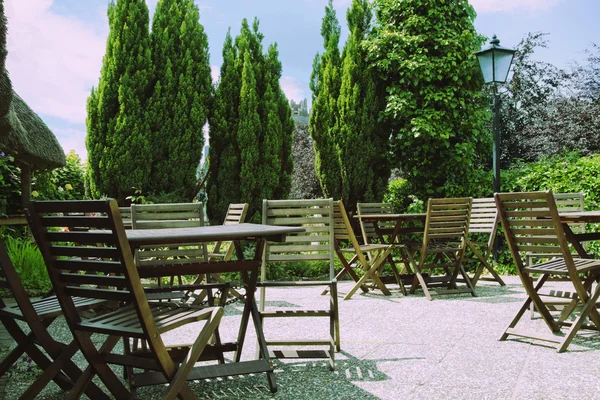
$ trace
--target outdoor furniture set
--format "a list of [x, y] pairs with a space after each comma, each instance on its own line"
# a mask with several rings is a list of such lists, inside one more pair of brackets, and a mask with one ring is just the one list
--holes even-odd
[[[564, 351], [580, 328], [599, 329], [600, 317], [595, 305], [600, 293], [600, 263], [587, 253], [583, 242], [600, 239], [600, 233], [586, 233], [580, 228], [582, 223], [600, 222], [600, 213], [558, 208], [559, 201], [574, 203], [562, 195], [555, 196], [550, 192], [495, 194], [494, 199], [429, 199], [426, 214], [394, 214], [388, 204], [358, 203], [356, 217], [364, 240], [359, 243], [341, 200], [263, 200], [262, 224], [243, 224], [248, 205], [231, 205], [223, 226], [204, 226], [202, 204], [134, 205], [129, 209], [119, 209], [114, 200], [31, 202], [26, 214], [33, 234], [44, 257], [54, 289], [49, 296], [30, 302], [2, 243], [0, 247], [0, 288], [10, 289], [17, 303], [9, 306], [0, 300], [0, 320], [18, 345], [0, 364], [0, 377], [25, 352], [44, 371], [20, 398], [34, 398], [51, 379], [69, 393], [68, 398], [77, 398], [85, 393], [90, 398], [134, 398], [138, 386], [168, 384], [164, 398], [197, 398], [186, 381], [265, 372], [271, 392], [277, 391], [272, 358], [327, 358], [332, 371], [340, 342], [337, 280], [347, 274], [355, 283], [343, 299], [349, 299], [358, 291], [380, 290], [385, 296], [391, 294], [385, 283], [396, 282], [404, 295], [420, 289], [430, 301], [433, 295], [467, 293], [476, 296], [476, 282], [486, 279], [505, 284], [489, 262], [499, 221], [528, 297], [500, 339], [517, 336], [558, 343], [558, 351]], [[282, 318], [301, 318], [314, 317], [328, 321], [329, 331], [326, 338], [266, 339], [265, 330]], [[267, 299], [268, 288], [310, 286], [325, 288], [322, 307], [308, 310], [270, 305]], [[327, 281], [268, 281], [270, 265], [320, 260], [329, 263], [329, 277]], [[226, 302], [240, 300], [243, 308], [236, 342], [223, 343], [219, 328]], [[190, 323], [199, 323], [198, 336], [192, 344], [166, 346], [162, 334]], [[553, 334], [522, 331], [516, 325], [533, 304]], [[63, 315], [75, 339], [69, 343], [56, 342], [48, 333], [47, 327], [58, 317]], [[250, 361], [241, 359], [250, 318], [256, 333], [257, 353]], [[572, 282], [573, 293], [542, 292], [543, 284], [555, 276]], [[245, 293], [237, 292], [220, 275], [226, 272], [239, 272]], [[90, 365], [83, 371], [69, 359], [79, 349]], [[127, 387], [108, 365], [123, 366]], [[107, 395], [91, 380], [98, 375], [111, 395]], [[24, 321], [31, 331], [26, 334], [15, 321]], [[390, 278], [381, 274], [386, 264], [393, 270]], [[336, 274], [334, 268], [336, 255], [343, 268]], [[253, 252], [245, 251], [241, 241], [252, 244]], [[92, 340], [92, 335], [104, 337], [102, 344]], [[472, 276], [464, 268], [475, 262]], [[224, 353], [233, 352], [232, 361], [226, 361]], [[555, 335], [566, 326], [566, 336]], [[260, 291], [258, 305], [255, 298], [257, 287]], [[325, 350], [306, 348], [325, 345]], [[492, 277], [481, 277], [486, 270]], [[556, 298], [563, 308], [556, 308]]]

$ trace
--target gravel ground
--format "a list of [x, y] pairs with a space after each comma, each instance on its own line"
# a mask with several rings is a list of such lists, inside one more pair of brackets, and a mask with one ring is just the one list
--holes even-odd
[[[524, 292], [516, 277], [506, 277], [507, 287], [485, 282], [478, 285], [478, 298], [465, 295], [441, 297], [429, 302], [421, 294], [405, 297], [392, 285], [392, 295], [387, 297], [375, 292], [355, 295], [349, 302], [340, 299], [352, 286], [346, 282], [339, 284], [342, 351], [336, 354], [336, 371], [329, 371], [326, 360], [275, 360], [278, 391], [274, 396], [269, 392], [265, 375], [261, 374], [189, 383], [201, 399], [395, 399], [399, 398], [422, 399], [435, 397], [485, 399], [597, 399], [600, 392], [600, 341], [596, 332], [579, 335], [566, 353], [559, 354], [545, 343], [522, 340], [497, 341], [524, 299]], [[267, 321], [265, 327], [266, 337], [278, 339], [296, 337], [324, 339], [328, 333], [328, 323], [314, 318], [292, 321]], [[319, 289], [309, 288], [269, 289], [267, 306], [282, 305], [306, 308], [324, 307], [329, 297], [319, 295]], [[16, 399], [40, 371], [25, 360], [20, 360], [17, 366], [11, 370], [4, 399]], [[227, 307], [221, 330], [224, 342], [235, 338], [242, 308], [234, 304]], [[193, 340], [201, 325], [190, 324], [168, 334], [166, 341], [172, 343]], [[166, 389], [160, 386], [138, 389], [139, 399], [159, 399]], [[57, 320], [51, 327], [52, 335], [63, 341], [69, 340], [70, 334], [63, 320]], [[66, 395], [52, 382], [44, 390], [38, 399], [63, 399]], [[242, 359], [252, 359], [255, 353], [254, 331], [250, 329]], [[530, 329], [548, 330], [540, 318], [523, 321]], [[87, 364], [78, 352], [74, 360], [83, 368]], [[559, 283], [551, 283], [555, 287], [561, 287]]]

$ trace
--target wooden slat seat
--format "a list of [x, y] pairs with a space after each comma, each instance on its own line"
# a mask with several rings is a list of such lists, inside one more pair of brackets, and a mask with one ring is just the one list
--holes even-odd
[[[494, 197], [499, 211], [500, 217], [510, 251], [527, 294], [527, 298], [499, 340], [504, 340], [511, 336], [524, 337], [557, 343], [559, 352], [565, 351], [580, 328], [588, 328], [598, 330], [600, 326], [600, 315], [596, 309], [596, 302], [600, 294], [600, 285], [593, 286], [600, 278], [600, 260], [575, 258], [567, 241], [559, 215], [556, 201], [551, 191], [544, 192], [514, 193], [496, 193]], [[546, 296], [542, 291], [544, 285], [554, 274], [568, 279], [574, 288], [574, 294], [569, 304], [564, 307], [558, 319], [551, 314], [551, 306], [541, 297]], [[519, 329], [517, 324], [533, 303], [552, 334]], [[531, 252], [541, 252], [555, 254], [554, 258], [539, 264], [527, 265], [527, 255]], [[558, 336], [562, 327], [569, 327], [564, 336]], [[588, 318], [592, 325], [585, 325]]]
[[[328, 350], [317, 349], [310, 351], [285, 350], [286, 359], [293, 355], [314, 358], [328, 358], [330, 370], [335, 370], [335, 352], [340, 350], [339, 325], [337, 294], [337, 282], [334, 278], [334, 204], [332, 199], [321, 200], [263, 200], [262, 218], [263, 224], [302, 227], [304, 232], [287, 235], [284, 243], [266, 243], [261, 271], [259, 314], [264, 327], [265, 319], [298, 318], [316, 317], [329, 319], [329, 338], [314, 342], [303, 338], [288, 340], [282, 340], [267, 338], [266, 342], [269, 347], [269, 354], [274, 356], [285, 354], [272, 347], [283, 346], [301, 346], [312, 345], [327, 346]], [[309, 287], [307, 286], [326, 287], [329, 294], [328, 304], [323, 309], [302, 311], [297, 309], [265, 308], [267, 288], [280, 287]], [[288, 263], [313, 261], [315, 260], [328, 261], [331, 281], [313, 281], [281, 282], [267, 281], [267, 266], [274, 263]], [[303, 333], [302, 325], [298, 325], [297, 332]]]
[[[222, 355], [211, 344], [223, 314], [222, 307], [199, 307], [191, 305], [153, 302], [148, 300], [123, 225], [120, 212], [114, 199], [95, 201], [49, 201], [31, 202], [26, 213], [33, 234], [43, 254], [55, 292], [72, 335], [90, 366], [79, 378], [71, 390], [68, 398], [78, 398], [97, 374], [113, 398], [135, 398], [135, 388], [143, 384], [168, 384], [163, 399], [198, 399], [186, 383], [198, 359], [222, 360]], [[192, 345], [188, 347], [184, 357], [181, 350], [173, 351], [163, 341], [161, 334], [180, 326], [196, 321], [205, 321]], [[78, 297], [110, 301], [123, 305], [112, 312], [87, 319], [76, 306], [73, 299]], [[148, 345], [133, 353], [121, 354], [114, 349], [119, 340], [125, 340], [126, 348], [133, 337]], [[115, 374], [109, 363], [135, 369], [135, 373], [127, 375], [129, 389]], [[78, 227], [67, 231], [60, 230], [63, 226]], [[105, 335], [105, 341], [99, 344], [100, 335]], [[68, 216], [82, 212], [84, 216]], [[154, 379], [157, 372], [161, 378]]]

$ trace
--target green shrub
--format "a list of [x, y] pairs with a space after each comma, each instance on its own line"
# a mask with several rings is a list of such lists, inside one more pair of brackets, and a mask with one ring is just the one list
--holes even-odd
[[4, 239], [8, 254], [11, 259], [25, 289], [34, 294], [38, 294], [46, 292], [51, 288], [51, 284], [49, 278], [43, 257], [37, 246], [29, 240], [11, 236], [6, 236]]

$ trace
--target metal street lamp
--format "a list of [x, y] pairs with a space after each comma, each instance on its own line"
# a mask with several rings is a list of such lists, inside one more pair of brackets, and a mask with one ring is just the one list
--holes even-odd
[[495, 34], [490, 42], [489, 46], [476, 53], [483, 76], [486, 84], [492, 84], [493, 90], [493, 102], [492, 106], [493, 118], [492, 131], [493, 129], [493, 160], [494, 182], [494, 192], [500, 192], [500, 131], [499, 127], [500, 105], [500, 99], [497, 86], [506, 82], [515, 51], [515, 50], [499, 46], [500, 41]]

